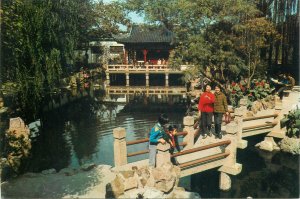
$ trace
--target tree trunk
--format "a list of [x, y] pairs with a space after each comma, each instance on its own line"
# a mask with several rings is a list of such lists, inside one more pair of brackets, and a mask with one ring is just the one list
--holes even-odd
[[279, 49], [280, 43], [278, 42], [276, 42], [275, 47], [275, 57], [274, 62], [276, 66], [278, 65], [279, 53], [280, 47]]
[[273, 40], [271, 37], [270, 42], [270, 43], [268, 55], [268, 68], [272, 70], [271, 71], [273, 74], [272, 63], [273, 65], [272, 61], [273, 49], [273, 44], [274, 46], [273, 41]]

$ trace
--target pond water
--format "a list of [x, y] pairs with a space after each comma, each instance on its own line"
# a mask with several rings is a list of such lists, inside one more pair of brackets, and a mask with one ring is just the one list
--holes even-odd
[[[114, 128], [121, 127], [125, 128], [127, 133], [127, 140], [141, 139], [147, 137], [149, 131], [156, 122], [159, 112], [148, 111], [131, 113], [126, 113], [122, 111], [124, 105], [108, 103], [102, 103], [95, 101], [89, 97], [85, 97], [62, 107], [58, 109], [47, 113], [43, 116], [41, 134], [38, 136], [33, 144], [31, 159], [23, 166], [24, 172], [32, 171], [37, 172], [47, 169], [54, 168], [58, 171], [63, 168], [68, 167], [77, 168], [85, 163], [106, 164], [113, 165], [113, 137], [112, 133]], [[257, 137], [248, 139], [248, 147], [242, 151], [238, 149], [237, 162], [243, 165], [242, 172], [236, 176], [232, 176], [232, 189], [227, 192], [219, 191], [219, 172], [215, 169], [181, 179], [180, 185], [191, 191], [198, 192], [202, 197], [209, 198], [244, 198], [249, 196], [262, 198], [277, 197], [275, 198], [299, 197], [299, 157], [284, 153], [268, 153], [257, 150], [254, 145], [263, 139], [263, 135]], [[182, 129], [183, 112], [168, 110], [168, 114], [172, 123], [177, 125]], [[133, 146], [135, 148], [129, 148], [128, 152], [147, 149], [146, 143]], [[146, 154], [141, 156], [130, 158], [129, 162], [148, 158]]]

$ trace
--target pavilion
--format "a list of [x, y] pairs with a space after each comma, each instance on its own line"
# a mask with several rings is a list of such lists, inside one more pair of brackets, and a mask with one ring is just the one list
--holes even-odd
[[169, 30], [164, 26], [149, 26], [133, 25], [130, 33], [122, 35], [114, 35], [115, 40], [119, 43], [124, 44], [124, 58], [123, 63], [126, 64], [137, 64], [137, 63], [157, 65], [166, 65], [168, 61], [170, 53], [174, 47], [174, 43], [175, 37], [174, 33]]

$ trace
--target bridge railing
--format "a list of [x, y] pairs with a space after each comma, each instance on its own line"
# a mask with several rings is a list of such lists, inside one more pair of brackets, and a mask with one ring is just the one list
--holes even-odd
[[196, 173], [210, 169], [218, 167], [221, 173], [220, 178], [220, 188], [224, 190], [228, 189], [227, 185], [231, 183], [229, 175], [236, 175], [240, 173], [242, 169], [242, 165], [236, 162], [237, 150], [237, 135], [238, 127], [236, 122], [234, 121], [226, 125], [226, 134], [221, 141], [217, 140], [214, 142], [204, 140], [202, 146], [194, 146], [194, 136], [195, 130], [190, 130], [193, 129], [193, 117], [185, 117], [185, 129], [188, 133], [191, 132], [191, 137], [186, 136], [188, 144], [189, 143], [189, 139], [193, 139], [189, 146], [187, 145], [183, 151], [176, 153], [172, 155], [168, 151], [170, 147], [168, 144], [158, 144], [157, 149], [157, 159], [156, 163], [157, 167], [159, 167], [166, 163], [170, 163], [171, 157], [178, 158], [179, 165], [178, 165], [181, 169], [181, 177], [187, 176]]
[[[179, 163], [179, 167], [183, 169], [186, 168], [202, 163], [213, 160], [226, 157], [230, 154], [230, 151], [226, 150], [225, 152], [221, 152], [221, 153], [208, 156], [187, 162], [180, 164]], [[231, 143], [231, 140], [224, 140], [226, 141], [222, 141], [206, 145], [187, 150], [173, 154], [171, 157], [176, 157], [180, 156], [197, 152], [216, 147], [228, 145]]]
[[[143, 139], [128, 141], [126, 143], [127, 146], [138, 144], [142, 143], [149, 142], [149, 138], [145, 138]], [[149, 153], [149, 149], [147, 149], [145, 150], [139, 151], [131, 153], [127, 153], [127, 157], [130, 157], [144, 154]], [[187, 132], [179, 132], [178, 131], [177, 136], [186, 136], [187, 134]], [[180, 141], [179, 146], [184, 146], [182, 147], [186, 146], [186, 142], [181, 142]]]
[[[147, 149], [130, 153], [127, 153], [127, 146], [149, 142], [149, 138], [140, 139], [138, 140], [126, 141], [126, 130], [123, 128], [116, 128], [113, 130], [114, 142], [114, 156], [115, 166], [119, 166], [126, 165], [128, 162], [128, 157], [130, 157], [145, 154], [149, 152]], [[194, 119], [193, 118], [188, 116], [189, 117], [185, 117], [183, 123], [185, 127], [184, 126], [183, 132], [180, 132], [176, 135], [181, 136], [183, 136], [183, 142], [179, 143], [180, 146], [183, 146], [183, 150], [188, 149], [193, 147], [194, 141], [194, 132], [192, 128], [193, 121], [190, 121]]]
[[234, 112], [234, 116], [235, 114], [234, 120], [237, 124], [238, 128], [237, 136], [238, 142], [238, 148], [244, 149], [247, 145], [247, 141], [241, 138], [246, 137], [264, 133], [268, 133], [273, 127], [277, 125], [278, 121], [274, 118], [277, 118], [278, 114], [276, 113], [274, 109], [270, 109], [266, 110], [265, 109], [263, 113], [266, 115], [261, 115], [252, 117], [244, 118], [244, 115], [245, 117], [247, 111], [246, 102], [242, 101], [244, 100], [243, 98], [240, 102], [240, 107], [235, 109]]

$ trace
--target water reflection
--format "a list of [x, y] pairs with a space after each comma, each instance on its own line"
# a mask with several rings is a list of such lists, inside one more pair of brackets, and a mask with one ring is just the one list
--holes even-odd
[[[101, 102], [96, 95], [92, 96], [87, 95], [55, 110], [46, 113], [42, 120], [43, 125], [40, 136], [33, 145], [33, 152], [32, 157], [28, 163], [27, 170], [36, 171], [52, 168], [59, 170], [66, 167], [70, 167], [77, 168], [81, 165], [88, 163], [105, 164], [114, 165], [113, 158], [113, 137], [112, 133], [114, 128], [121, 127], [125, 128], [127, 133], [126, 139], [129, 140], [141, 139], [147, 137], [150, 130], [156, 121], [159, 113], [154, 112], [138, 113], [134, 114], [121, 112], [125, 105], [105, 102]], [[170, 113], [169, 117], [173, 123], [181, 127], [183, 117], [183, 113]], [[147, 149], [147, 143], [137, 145], [128, 147], [128, 152]], [[147, 158], [147, 154], [135, 157], [129, 158], [129, 162]]]

